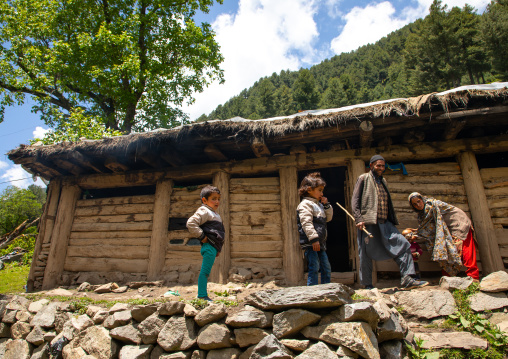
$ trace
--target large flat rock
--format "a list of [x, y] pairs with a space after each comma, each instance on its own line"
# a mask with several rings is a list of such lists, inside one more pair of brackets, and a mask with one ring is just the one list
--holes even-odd
[[468, 350], [479, 348], [483, 349], [487, 349], [487, 342], [485, 339], [477, 337], [468, 332], [437, 332], [435, 333], [415, 333], [415, 338], [419, 338], [424, 340], [421, 348], [428, 349], [457, 348], [462, 348]]
[[424, 290], [420, 291], [407, 291], [394, 293], [399, 305], [403, 307], [404, 311], [411, 315], [421, 318], [431, 319], [437, 317], [450, 315], [457, 311], [456, 306], [453, 296], [449, 291], [441, 290]]
[[345, 285], [337, 283], [329, 283], [329, 284], [310, 286], [293, 287], [273, 290], [267, 290], [253, 293], [246, 298], [246, 303], [264, 310], [270, 310], [292, 308], [320, 308], [337, 307], [352, 302], [351, 295], [355, 292]]

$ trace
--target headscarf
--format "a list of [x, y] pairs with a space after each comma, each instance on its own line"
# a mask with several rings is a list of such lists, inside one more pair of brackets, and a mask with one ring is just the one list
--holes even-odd
[[[455, 276], [461, 269], [462, 263], [460, 254], [455, 246], [454, 241], [440, 211], [452, 208], [452, 206], [444, 202], [435, 199], [431, 197], [425, 197], [417, 192], [413, 192], [408, 196], [409, 204], [414, 210], [418, 212], [418, 218], [419, 226], [417, 231], [417, 235], [425, 239], [428, 250], [431, 254], [431, 259], [439, 263], [442, 268], [451, 276]], [[423, 209], [419, 211], [411, 204], [411, 199], [417, 197], [422, 199], [425, 205]]]

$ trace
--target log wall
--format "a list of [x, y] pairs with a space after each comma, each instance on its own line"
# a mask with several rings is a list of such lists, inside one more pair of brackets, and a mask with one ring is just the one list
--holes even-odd
[[[470, 218], [469, 208], [460, 167], [457, 162], [440, 162], [442, 163], [424, 164], [405, 164], [408, 175], [404, 175], [399, 171], [393, 171], [387, 170], [384, 175], [388, 185], [399, 222], [397, 228], [401, 231], [408, 227], [413, 228], [418, 228], [417, 215], [409, 205], [408, 198], [409, 194], [416, 191], [425, 196], [432, 197], [443, 201], [462, 209]], [[418, 262], [421, 271], [441, 271], [438, 264], [430, 260], [430, 255], [426, 248], [425, 243], [420, 243], [423, 253]], [[399, 271], [398, 267], [393, 260], [377, 262], [377, 266], [378, 271]]]
[[505, 267], [508, 267], [508, 167], [501, 167], [497, 168], [485, 168], [480, 170], [480, 174], [482, 179], [486, 194], [491, 217], [495, 227], [496, 237]]
[[64, 270], [68, 272], [116, 272], [146, 274], [148, 265], [148, 260], [152, 227], [154, 204], [154, 195], [142, 195], [140, 196], [117, 197], [98, 199], [81, 199], [77, 201], [75, 214], [73, 222], [64, 266]]
[[283, 248], [280, 188], [280, 182], [278, 177], [266, 177], [262, 178], [234, 178], [230, 180], [231, 258], [232, 272], [236, 268], [262, 268], [272, 271], [282, 269], [282, 252]]

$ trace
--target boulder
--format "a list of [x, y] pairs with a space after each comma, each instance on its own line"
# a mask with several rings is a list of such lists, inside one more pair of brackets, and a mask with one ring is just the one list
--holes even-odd
[[373, 303], [373, 307], [379, 317], [379, 322], [381, 323], [389, 319], [391, 314], [391, 311], [385, 300], [381, 299], [380, 299]]
[[166, 323], [160, 332], [157, 341], [160, 346], [166, 351], [175, 351], [186, 350], [192, 347], [196, 342], [196, 337], [195, 324], [193, 318], [186, 318], [183, 316], [172, 316]]
[[356, 302], [358, 303], [346, 304], [337, 310], [332, 313], [338, 316], [340, 322], [347, 322], [360, 321], [368, 323], [374, 331], [377, 327], [380, 319], [379, 315], [376, 310], [370, 302]]
[[108, 318], [109, 314], [107, 310], [106, 310], [100, 309], [102, 310], [97, 311], [93, 317], [91, 317], [95, 325], [96, 324], [100, 324], [102, 323]]
[[30, 344], [26, 341], [22, 339], [17, 339], [8, 341], [5, 347], [5, 352], [2, 359], [29, 359], [31, 355], [30, 354], [32, 349]]
[[355, 359], [359, 358], [359, 354], [354, 352], [346, 347], [342, 345], [339, 345], [337, 350], [336, 353], [339, 358], [346, 359]]
[[302, 309], [291, 309], [274, 315], [273, 320], [273, 334], [279, 339], [283, 337], [291, 335], [297, 333], [306, 326], [311, 325], [319, 321], [321, 316], [306, 310]]
[[378, 342], [371, 328], [367, 323], [361, 322], [349, 322], [345, 323], [334, 323], [326, 326], [314, 327], [307, 327], [302, 330], [302, 334], [310, 339], [321, 340], [333, 345], [342, 345], [357, 353], [363, 357], [369, 359], [380, 359], [378, 351]]
[[1, 321], [6, 310], [6, 309], [8, 302], [7, 300], [0, 300], [0, 321]]
[[246, 305], [242, 310], [232, 315], [228, 315], [226, 320], [226, 324], [233, 327], [238, 328], [254, 326], [260, 328], [264, 328], [272, 325], [273, 316], [273, 312], [264, 312], [250, 305]]
[[36, 314], [38, 312], [45, 306], [49, 303], [49, 300], [45, 299], [42, 299], [31, 303], [30, 304], [28, 308], [29, 312]]
[[227, 326], [223, 324], [211, 323], [202, 328], [199, 332], [197, 339], [197, 343], [200, 349], [206, 350], [219, 349], [229, 347], [231, 347], [230, 341], [231, 333]]
[[499, 292], [508, 291], [508, 274], [504, 271], [499, 271], [490, 274], [482, 279], [480, 283], [479, 290], [486, 292]]
[[411, 315], [416, 316], [420, 318], [431, 319], [436, 317], [445, 316], [452, 314], [457, 310], [453, 296], [449, 291], [439, 290], [427, 290], [423, 291], [403, 291], [395, 293], [395, 297], [399, 305], [403, 307], [404, 311]]
[[105, 328], [111, 329], [128, 324], [131, 320], [132, 318], [130, 310], [126, 310], [122, 311], [116, 312], [107, 317], [103, 324]]
[[11, 298], [10, 302], [7, 303], [6, 308], [6, 309], [13, 310], [28, 310], [29, 305], [30, 301], [24, 297], [22, 296], [16, 295]]
[[252, 328], [239, 328], [234, 330], [235, 338], [238, 346], [242, 347], [246, 347], [254, 344], [258, 344], [260, 341], [270, 334], [268, 331], [258, 328], [250, 327]]
[[129, 304], [125, 303], [115, 303], [109, 310], [109, 312], [110, 314], [118, 312], [130, 310], [131, 309]]
[[118, 327], [111, 330], [110, 333], [111, 337], [124, 343], [132, 343], [138, 345], [142, 343], [141, 335], [139, 331], [136, 326], [132, 324], [127, 325]]
[[149, 304], [147, 305], [137, 305], [132, 308], [131, 313], [133, 319], [140, 323], [157, 311], [158, 307], [158, 304]]
[[17, 322], [11, 326], [11, 337], [14, 339], [25, 339], [31, 331], [32, 329], [28, 323], [24, 322], [19, 322], [20, 321]]
[[508, 307], [508, 299], [506, 294], [501, 292], [496, 292], [488, 293], [480, 292], [470, 297], [470, 303], [473, 310], [477, 312], [481, 311], [492, 310]]
[[139, 324], [138, 329], [139, 330], [141, 339], [144, 344], [153, 344], [157, 342], [157, 338], [165, 323], [166, 323], [166, 319], [156, 313], [154, 313], [148, 317], [143, 321]]
[[87, 308], [86, 313], [90, 318], [94, 318], [95, 315], [100, 311], [104, 311], [104, 308], [103, 308], [99, 306], [93, 305], [89, 305]]
[[386, 359], [402, 359], [406, 358], [406, 352], [402, 341], [398, 340], [392, 340], [383, 342], [379, 345], [379, 349], [381, 358]]
[[263, 358], [278, 359], [292, 359], [293, 357], [280, 341], [272, 334], [267, 336], [258, 343], [254, 348], [250, 357], [250, 359], [259, 359]]
[[306, 350], [301, 354], [295, 357], [295, 359], [313, 359], [317, 358], [324, 359], [337, 359], [337, 354], [331, 350], [327, 345], [322, 342], [318, 342]]
[[182, 314], [184, 311], [185, 303], [177, 301], [170, 301], [164, 303], [160, 306], [158, 310], [160, 315], [172, 316], [173, 315], [178, 314]]
[[16, 320], [18, 321], [25, 322], [29, 323], [33, 317], [33, 316], [30, 312], [23, 310], [18, 310], [16, 314]]
[[119, 359], [146, 359], [150, 358], [150, 353], [151, 353], [153, 349], [153, 345], [144, 345], [138, 346], [126, 345], [121, 348], [121, 349], [119, 353]]
[[91, 291], [92, 289], [92, 285], [88, 282], [82, 282], [77, 289], [78, 292], [84, 292]]
[[80, 359], [87, 355], [87, 354], [82, 348], [78, 347], [73, 347], [72, 345], [68, 345], [63, 348], [62, 353], [63, 357], [66, 359]]
[[195, 317], [199, 312], [195, 307], [187, 303], [186, 305], [185, 303], [184, 312], [185, 316], [190, 317]]
[[46, 295], [49, 296], [58, 296], [71, 297], [75, 294], [74, 293], [68, 290], [61, 288], [57, 288], [46, 292]]
[[101, 285], [94, 290], [95, 293], [99, 293], [99, 294], [103, 293], [107, 293], [111, 292], [115, 289], [119, 288], [118, 284], [114, 283], [106, 283], [108, 284]]
[[207, 355], [205, 359], [238, 359], [241, 354], [241, 351], [237, 348], [224, 348], [226, 349], [210, 350]]
[[336, 283], [330, 283], [319, 285], [311, 286], [293, 287], [260, 291], [249, 295], [245, 300], [246, 304], [249, 304], [264, 310], [284, 309], [296, 307], [309, 308], [319, 308], [338, 307], [344, 304], [351, 303], [351, 296], [354, 292], [348, 287], [342, 284]]
[[221, 303], [219, 304], [211, 304], [199, 312], [194, 318], [195, 322], [200, 326], [203, 326], [211, 322], [215, 322], [222, 318], [227, 314], [225, 305]]
[[395, 339], [403, 339], [407, 330], [407, 326], [405, 320], [399, 312], [393, 311], [390, 316], [390, 318], [379, 326], [377, 332], [377, 338], [379, 343], [382, 342]]
[[415, 337], [423, 340], [422, 348], [425, 349], [458, 348], [469, 350], [480, 348], [481, 349], [487, 349], [488, 342], [485, 339], [477, 337], [468, 332], [437, 332], [435, 333], [415, 333]]
[[469, 277], [451, 277], [443, 276], [440, 280], [439, 285], [443, 288], [448, 290], [451, 291], [458, 289], [463, 290], [467, 289], [473, 282], [473, 278]]
[[40, 326], [35, 326], [27, 336], [25, 339], [26, 340], [30, 343], [36, 346], [39, 346], [45, 342], [45, 341], [44, 337], [46, 333], [45, 332]]
[[[30, 359], [49, 359], [50, 355], [50, 350], [49, 343], [44, 343], [35, 348]], [[1, 354], [0, 356], [1, 358]]]
[[57, 311], [58, 307], [58, 303], [52, 302], [40, 309], [31, 321], [30, 323], [33, 327], [37, 325], [43, 327], [47, 327], [47, 328], [55, 326]]
[[309, 345], [310, 341], [308, 340], [288, 339], [281, 339], [280, 342], [286, 347], [292, 350], [293, 351], [301, 352], [307, 349]]
[[108, 359], [114, 357], [118, 355], [119, 347], [117, 343], [113, 340], [109, 334], [108, 330], [102, 327], [92, 326], [81, 333], [79, 341], [79, 345], [85, 350], [87, 354], [92, 355], [98, 359]]
[[8, 324], [1, 322], [0, 323], [0, 338], [10, 338], [11, 336], [10, 326]]
[[6, 309], [6, 310], [3, 316], [2, 322], [9, 324], [13, 324], [17, 321], [16, 317], [17, 313], [19, 310], [15, 309]]

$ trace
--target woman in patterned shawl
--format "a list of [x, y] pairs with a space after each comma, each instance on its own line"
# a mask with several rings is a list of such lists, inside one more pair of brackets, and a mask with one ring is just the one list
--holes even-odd
[[427, 247], [433, 261], [437, 261], [443, 269], [444, 275], [448, 275], [455, 276], [461, 269], [462, 263], [466, 268], [466, 274], [476, 280], [479, 280], [479, 272], [476, 261], [476, 250], [473, 235], [473, 229], [472, 224], [468, 216], [460, 209], [445, 202], [429, 197], [424, 197], [419, 192], [414, 192], [409, 195], [408, 199], [411, 206], [418, 214], [418, 220], [419, 226], [417, 230], [416, 237], [422, 238], [426, 240]]

